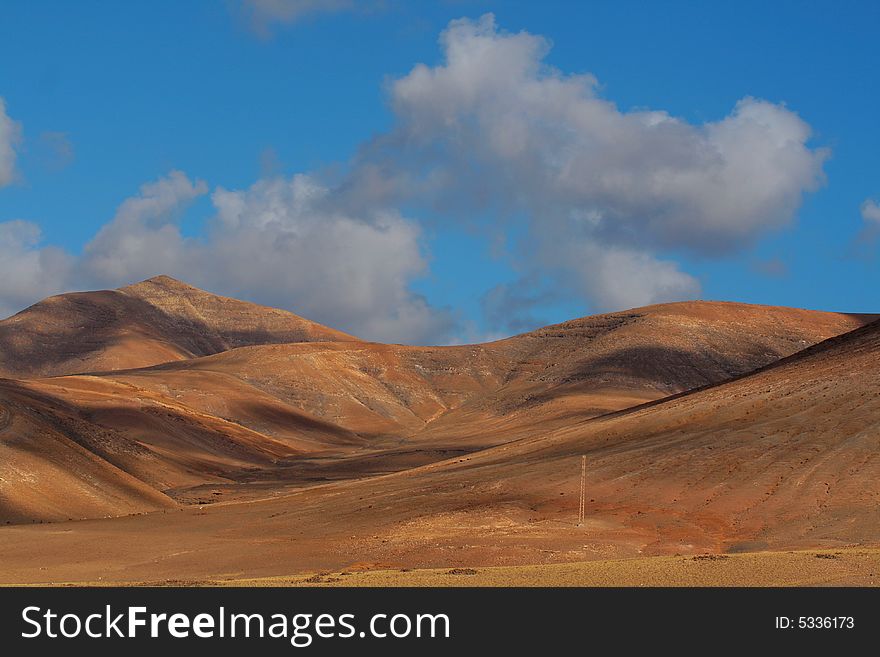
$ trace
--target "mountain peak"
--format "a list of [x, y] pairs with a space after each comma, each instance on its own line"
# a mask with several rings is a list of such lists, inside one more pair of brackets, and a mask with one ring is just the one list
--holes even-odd
[[161, 274], [130, 285], [125, 286], [119, 289], [125, 291], [137, 290], [147, 287], [158, 287], [180, 291], [188, 290], [189, 291], [200, 290], [197, 288], [165, 274]]
[[284, 343], [352, 341], [354, 337], [282, 310], [217, 295], [192, 286], [166, 275], [160, 275], [118, 289], [60, 295], [39, 303], [0, 324], [0, 376], [31, 377], [146, 367], [166, 362], [214, 354], [237, 347]]

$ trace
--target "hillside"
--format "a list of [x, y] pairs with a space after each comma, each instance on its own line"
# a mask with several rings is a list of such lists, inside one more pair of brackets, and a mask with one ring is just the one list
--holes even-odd
[[116, 290], [62, 294], [46, 299], [0, 322], [0, 375], [15, 378], [55, 376], [76, 373], [125, 369], [213, 354], [232, 348], [249, 345], [307, 341], [352, 340], [351, 336], [284, 311], [210, 294], [163, 275]]
[[490, 395], [470, 401], [425, 429], [417, 438], [429, 442], [468, 442], [482, 447], [532, 435], [537, 425], [544, 432], [577, 421], [725, 380], [752, 371], [826, 339], [850, 331], [876, 319], [876, 315], [852, 315], [737, 303], [697, 301], [656, 305], [623, 312], [576, 319], [505, 340], [493, 345], [512, 365], [503, 385]]
[[[880, 324], [875, 323], [828, 341], [753, 374], [645, 406], [573, 424], [554, 432], [392, 475], [324, 485], [249, 504], [230, 504], [157, 515], [78, 523], [62, 534], [39, 526], [0, 529], [0, 557], [5, 581], [95, 580], [98, 573], [115, 580], [191, 579], [275, 576], [308, 570], [537, 564], [644, 556], [828, 548], [880, 544], [880, 456], [877, 419], [880, 415]], [[581, 455], [587, 456], [586, 523], [576, 525]], [[90, 551], [99, 542], [103, 547], [102, 558], [70, 566], [63, 555]], [[149, 537], [132, 547], [126, 537]]]
[[168, 363], [154, 368], [101, 375], [169, 396], [202, 412], [219, 414], [272, 434], [277, 430], [258, 404], [242, 402], [252, 395], [268, 396], [313, 418], [354, 432], [374, 444], [410, 444], [422, 448], [435, 444], [448, 448], [479, 448], [514, 439], [520, 423], [567, 421], [602, 414], [743, 374], [826, 339], [863, 325], [865, 317], [793, 309], [706, 302], [686, 302], [583, 318], [493, 343], [447, 347], [414, 347], [357, 342], [266, 345], [230, 350], [208, 357]]
[[24, 387], [10, 381], [0, 381], [0, 524], [69, 520], [84, 517], [116, 516], [173, 507], [175, 502], [154, 488], [125, 471], [124, 461], [142, 458], [147, 453], [139, 445], [103, 428], [81, 421], [78, 412], [54, 401], [48, 403]]
[[[122, 289], [119, 296], [137, 299], [170, 317], [202, 317], [215, 343], [199, 345], [189, 340], [200, 336], [191, 320], [180, 319], [173, 329], [146, 313], [127, 316], [124, 305], [104, 333], [137, 324], [152, 335], [171, 335], [189, 353], [229, 347], [206, 357], [186, 356], [150, 367], [3, 382], [0, 387], [19, 417], [49, 423], [59, 440], [42, 439], [37, 431], [6, 432], [6, 448], [28, 456], [29, 468], [8, 473], [4, 487], [23, 501], [33, 481], [64, 501], [68, 478], [54, 478], [54, 464], [65, 461], [67, 440], [110, 469], [100, 478], [79, 478], [77, 487], [92, 485], [93, 507], [82, 501], [67, 512], [38, 494], [28, 503], [0, 504], [0, 521], [21, 522], [104, 516], [111, 513], [102, 492], [116, 473], [179, 503], [250, 501], [312, 484], [396, 472], [581, 423], [589, 418], [743, 374], [866, 321], [864, 317], [782, 308], [703, 302], [668, 304], [579, 319], [493, 343], [450, 347], [412, 347], [347, 340], [235, 346], [225, 308], [245, 310], [268, 326], [279, 317], [275, 340], [295, 316], [216, 297], [165, 278]], [[321, 327], [309, 323], [295, 338], [318, 337]], [[138, 337], [144, 353], [157, 343]], [[118, 507], [149, 509], [152, 502]], [[270, 339], [253, 329], [249, 339]], [[87, 293], [91, 304], [106, 293]], [[91, 351], [93, 362], [105, 353]], [[26, 395], [28, 404], [12, 404]], [[60, 304], [77, 295], [63, 295]]]

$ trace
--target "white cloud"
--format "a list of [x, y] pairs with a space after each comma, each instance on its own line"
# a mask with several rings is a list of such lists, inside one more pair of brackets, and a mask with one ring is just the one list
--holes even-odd
[[222, 289], [288, 308], [308, 317], [377, 341], [435, 342], [445, 340], [453, 322], [447, 313], [434, 309], [407, 288], [411, 280], [425, 272], [427, 265], [420, 251], [418, 227], [392, 211], [380, 210], [356, 216], [334, 209], [328, 191], [308, 176], [300, 175], [287, 180], [279, 178], [261, 181], [244, 191], [215, 190], [212, 199], [217, 210], [207, 246], [211, 256], [203, 265], [212, 282]]
[[[699, 287], [694, 279], [655, 255], [669, 249], [706, 253], [730, 252], [791, 221], [804, 193], [821, 185], [826, 151], [809, 147], [810, 127], [785, 106], [748, 97], [738, 102], [729, 115], [717, 121], [693, 124], [660, 111], [623, 111], [597, 93], [596, 79], [589, 75], [567, 75], [543, 63], [551, 44], [538, 35], [500, 32], [490, 14], [478, 20], [454, 20], [440, 38], [445, 60], [437, 66], [418, 65], [390, 85], [390, 100], [397, 118], [397, 128], [365, 149], [348, 187], [359, 201], [381, 192], [384, 200], [430, 201], [435, 208], [467, 217], [485, 209], [527, 216], [533, 248], [527, 267], [567, 269], [582, 295], [600, 306], [620, 307], [697, 295]], [[576, 247], [580, 253], [558, 257]]]
[[693, 299], [699, 297], [700, 285], [695, 278], [681, 271], [675, 262], [658, 259], [644, 251], [586, 241], [581, 242], [573, 241], [545, 255], [545, 259], [556, 258], [571, 272], [575, 286], [583, 291], [601, 309], [628, 309], [660, 302]]
[[65, 286], [69, 283], [73, 259], [57, 247], [40, 247], [41, 235], [40, 227], [31, 222], [20, 220], [13, 220], [0, 223], [0, 317], [5, 317], [42, 298], [65, 290]]
[[85, 280], [104, 284], [125, 283], [168, 272], [186, 261], [189, 246], [181, 235], [176, 219], [189, 204], [209, 190], [203, 181], [192, 182], [181, 171], [173, 171], [166, 177], [142, 186], [138, 195], [126, 199], [119, 207], [113, 219], [103, 227], [86, 247], [80, 267], [81, 274]]
[[11, 119], [6, 112], [5, 100], [0, 96], [0, 188], [8, 185], [14, 180], [15, 174], [16, 151], [15, 149], [21, 138], [21, 127], [19, 123]]
[[868, 225], [875, 225], [880, 228], [880, 205], [875, 201], [871, 199], [866, 199], [860, 206], [861, 215], [864, 222]]
[[[810, 127], [786, 107], [750, 98], [740, 100], [729, 117], [697, 126], [658, 111], [624, 112], [596, 94], [593, 76], [564, 74], [541, 63], [550, 46], [542, 38], [525, 33], [507, 34], [498, 31], [490, 14], [477, 21], [454, 21], [441, 37], [446, 62], [431, 69], [421, 64], [391, 86], [391, 100], [407, 143], [441, 152], [449, 161], [431, 160], [429, 164], [446, 170], [464, 165], [482, 173], [478, 181], [499, 196], [509, 196], [539, 216], [544, 208], [566, 213], [589, 213], [595, 220], [595, 232], [621, 239], [721, 249], [745, 242], [766, 229], [789, 221], [804, 192], [820, 184], [825, 153], [807, 148]], [[442, 181], [458, 181], [459, 176], [443, 175]]]
[[186, 258], [187, 245], [173, 220], [188, 203], [208, 190], [204, 182], [192, 183], [182, 172], [173, 172], [155, 183], [143, 185], [138, 195], [124, 201], [111, 221], [103, 227], [85, 248], [79, 259], [57, 247], [41, 245], [41, 230], [36, 223], [19, 220], [0, 223], [0, 317], [4, 317], [48, 295], [78, 289], [121, 285], [164, 272], [167, 267], [176, 267]]

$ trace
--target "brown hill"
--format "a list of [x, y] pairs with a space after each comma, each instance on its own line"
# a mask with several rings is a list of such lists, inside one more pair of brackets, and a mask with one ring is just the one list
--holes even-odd
[[736, 303], [698, 301], [657, 305], [616, 313], [580, 318], [492, 344], [511, 365], [500, 388], [488, 396], [473, 399], [425, 428], [416, 438], [435, 443], [453, 440], [458, 444], [471, 443], [480, 447], [533, 435], [535, 425], [546, 431], [582, 419], [654, 400], [747, 373], [831, 337], [853, 330], [878, 317], [874, 315], [853, 315]]
[[[279, 344], [235, 348], [205, 357], [175, 361], [144, 369], [30, 380], [20, 384], [49, 414], [55, 405], [80, 423], [72, 439], [115, 467], [181, 502], [250, 499], [317, 482], [394, 472], [577, 423], [594, 416], [737, 375], [862, 323], [864, 317], [738, 304], [695, 302], [663, 305], [580, 319], [490, 344], [449, 347], [411, 347], [350, 341]], [[141, 295], [166, 308], [187, 306], [172, 299], [155, 301], [156, 286], [149, 282]], [[40, 515], [34, 504], [31, 519], [55, 519], [54, 509]], [[80, 508], [73, 517], [104, 515], [103, 506], [91, 513]], [[88, 438], [90, 432], [103, 437], [99, 450]], [[184, 295], [208, 295], [184, 286]], [[158, 287], [166, 291], [174, 287], [166, 281]]]
[[276, 411], [246, 400], [260, 396], [361, 436], [371, 448], [444, 449], [471, 450], [505, 442], [530, 434], [540, 419], [543, 430], [670, 395], [749, 372], [827, 338], [861, 326], [867, 317], [783, 308], [707, 302], [691, 302], [655, 306], [575, 320], [493, 343], [451, 347], [413, 347], [356, 342], [271, 345], [237, 349], [202, 358], [170, 363], [148, 369], [103, 375], [177, 400], [204, 413], [216, 413], [273, 436], [280, 430], [271, 417]]
[[[38, 527], [12, 527], [0, 530], [0, 560], [4, 582], [96, 580], [98, 575], [115, 580], [195, 579], [279, 575], [309, 570], [378, 567], [511, 565], [678, 553], [686, 554], [876, 544], [880, 541], [880, 456], [877, 419], [880, 415], [880, 326], [876, 323], [823, 343], [751, 375], [625, 411], [579, 422], [553, 432], [501, 446], [392, 475], [313, 487], [270, 500], [66, 525], [67, 532]], [[586, 521], [576, 525], [581, 456], [587, 456]], [[102, 557], [71, 565], [68, 555], [90, 553], [100, 544]]]
[[9, 318], [0, 322], [0, 375], [17, 378], [124, 369], [207, 355], [246, 345], [309, 341], [352, 340], [351, 336], [283, 311], [210, 294], [165, 276], [160, 276], [116, 290], [64, 294], [48, 298]]
[[174, 502], [155, 488], [126, 472], [125, 461], [145, 456], [145, 450], [136, 443], [125, 439], [114, 432], [83, 421], [78, 410], [34, 394], [24, 386], [8, 380], [0, 380], [0, 523], [67, 520], [85, 517], [115, 516], [175, 506]]

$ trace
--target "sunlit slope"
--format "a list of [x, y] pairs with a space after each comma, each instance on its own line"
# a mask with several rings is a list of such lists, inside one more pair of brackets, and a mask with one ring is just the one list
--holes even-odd
[[[33, 527], [0, 529], [0, 556], [6, 581], [35, 581], [64, 578], [91, 581], [99, 571], [122, 580], [215, 577], [234, 572], [237, 578], [336, 568], [525, 564], [650, 555], [812, 548], [880, 544], [880, 455], [878, 436], [880, 409], [880, 326], [870, 325], [812, 348], [755, 374], [618, 414], [582, 421], [545, 435], [388, 476], [329, 484], [269, 500], [156, 515], [79, 523], [64, 535]], [[91, 563], [66, 566], [62, 555], [101, 543], [103, 556]], [[586, 521], [581, 527], [576, 522], [581, 455], [587, 456]], [[126, 538], [133, 535], [150, 537], [133, 548]], [[36, 570], [36, 554], [48, 570]]]

